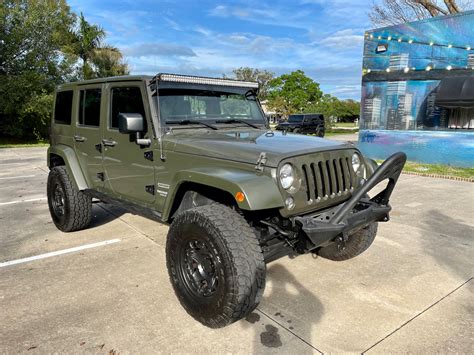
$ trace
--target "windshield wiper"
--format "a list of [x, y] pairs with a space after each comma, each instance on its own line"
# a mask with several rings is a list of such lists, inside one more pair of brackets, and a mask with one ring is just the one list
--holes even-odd
[[189, 124], [199, 124], [205, 126], [214, 130], [218, 130], [218, 128], [216, 126], [206, 123], [202, 121], [196, 120], [185, 119], [183, 120], [176, 121], [174, 120], [168, 120], [167, 119], [166, 124], [188, 125]]
[[256, 125], [251, 123], [250, 123], [245, 120], [238, 119], [232, 118], [233, 119], [221, 120], [217, 120], [214, 122], [219, 123], [242, 123], [254, 128], [259, 129], [261, 128]]

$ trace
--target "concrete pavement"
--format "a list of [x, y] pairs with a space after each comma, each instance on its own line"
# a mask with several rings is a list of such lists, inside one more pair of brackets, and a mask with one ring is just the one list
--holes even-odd
[[166, 271], [164, 249], [168, 227], [102, 203], [93, 205], [94, 218], [89, 229], [69, 234], [60, 233], [51, 222], [45, 198], [46, 179], [45, 148], [22, 148], [18, 149], [0, 149], [0, 263], [115, 239], [119, 242], [0, 268], [0, 353], [92, 352], [96, 353], [123, 352], [165, 352], [310, 353], [351, 352], [388, 353], [409, 352], [418, 353], [447, 352], [472, 353], [474, 316], [472, 305], [473, 290], [474, 185], [470, 183], [402, 175], [392, 199], [393, 210], [391, 222], [379, 225], [378, 236], [370, 249], [359, 257], [339, 263], [306, 255], [294, 259], [284, 258], [268, 265], [267, 287], [261, 305], [247, 319], [220, 330], [207, 329], [188, 316], [174, 296]]

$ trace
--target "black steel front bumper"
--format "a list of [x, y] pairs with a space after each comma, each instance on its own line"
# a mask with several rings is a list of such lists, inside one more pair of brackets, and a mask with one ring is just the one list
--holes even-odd
[[[346, 236], [357, 230], [366, 226], [372, 222], [381, 221], [388, 221], [391, 208], [389, 204], [389, 199], [406, 161], [406, 154], [399, 152], [389, 157], [373, 174], [354, 194], [349, 200], [333, 209], [322, 214], [314, 216], [306, 216], [296, 217], [295, 221], [307, 236], [311, 242], [311, 249], [313, 249], [330, 243], [340, 236]], [[387, 184], [384, 190], [371, 199], [367, 197], [368, 192], [378, 184], [384, 180], [388, 180]]]

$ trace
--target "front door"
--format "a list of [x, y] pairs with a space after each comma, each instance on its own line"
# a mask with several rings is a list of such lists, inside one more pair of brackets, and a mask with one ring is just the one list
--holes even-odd
[[101, 127], [101, 112], [105, 103], [103, 96], [102, 85], [96, 85], [80, 86], [76, 93], [77, 111], [75, 114], [76, 120], [74, 138], [75, 150], [85, 177], [88, 181], [89, 187], [99, 189], [103, 186], [103, 175], [101, 145], [102, 136]]
[[141, 134], [141, 138], [152, 138], [151, 126], [144, 105], [145, 90], [141, 82], [126, 82], [124, 83], [111, 83], [106, 85], [106, 93], [108, 105], [107, 110], [107, 117], [103, 129], [103, 165], [105, 176], [105, 191], [125, 200], [142, 205], [152, 204], [155, 199], [155, 188], [154, 165], [152, 159], [152, 147], [142, 147], [136, 144], [136, 136], [132, 134], [121, 134], [118, 129], [118, 113], [139, 113], [147, 119], [147, 129]]

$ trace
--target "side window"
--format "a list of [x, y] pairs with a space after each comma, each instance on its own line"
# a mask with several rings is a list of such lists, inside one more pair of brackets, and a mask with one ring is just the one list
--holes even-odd
[[70, 125], [71, 121], [72, 109], [73, 91], [71, 90], [65, 91], [57, 92], [56, 97], [54, 115], [54, 123], [65, 124]]
[[118, 113], [139, 113], [145, 118], [145, 112], [140, 87], [117, 87], [111, 89], [111, 107], [110, 128], [118, 128]]
[[86, 89], [80, 91], [79, 114], [79, 125], [93, 126], [98, 127], [100, 124], [100, 115], [101, 93], [101, 89]]

